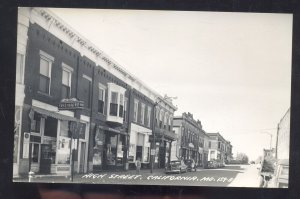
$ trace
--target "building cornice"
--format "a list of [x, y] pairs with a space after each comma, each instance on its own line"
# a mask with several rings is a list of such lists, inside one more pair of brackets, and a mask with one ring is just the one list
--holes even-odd
[[[131, 87], [134, 88], [154, 101], [157, 101], [157, 99], [163, 99], [163, 97], [155, 91], [146, 85], [146, 84], [126, 70], [119, 64], [109, 56], [106, 54], [86, 38], [79, 33], [55, 14], [46, 8], [19, 8], [22, 9], [30, 9], [30, 19], [31, 23], [36, 23], [75, 49], [83, 55], [95, 62], [97, 66], [100, 66], [125, 82]], [[166, 104], [174, 110], [178, 109], [171, 103], [165, 100], [163, 100]]]

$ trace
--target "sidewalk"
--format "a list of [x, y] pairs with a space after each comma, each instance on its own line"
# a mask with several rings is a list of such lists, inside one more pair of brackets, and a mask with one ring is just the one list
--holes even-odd
[[256, 167], [255, 165], [242, 165], [242, 168], [246, 169], [240, 173], [238, 173], [236, 177], [229, 185], [229, 187], [259, 187], [261, 180], [261, 176], [259, 175], [259, 171]]
[[[32, 179], [31, 177], [31, 182], [36, 182], [55, 183], [72, 183], [70, 179], [71, 179], [71, 175], [48, 174], [44, 175], [40, 174], [36, 174]], [[81, 174], [74, 174], [73, 179], [73, 183], [79, 183], [82, 176], [93, 173], [94, 174], [105, 174], [109, 175], [113, 174], [122, 175], [137, 175], [137, 174], [136, 170], [130, 170], [126, 171], [112, 171], [92, 172]], [[26, 177], [22, 177], [14, 178], [13, 181], [16, 182], [29, 182], [29, 178], [27, 175]], [[151, 173], [150, 169], [143, 169], [142, 171], [141, 169], [139, 175], [150, 175]], [[152, 175], [163, 174], [164, 174], [164, 169], [154, 169]]]

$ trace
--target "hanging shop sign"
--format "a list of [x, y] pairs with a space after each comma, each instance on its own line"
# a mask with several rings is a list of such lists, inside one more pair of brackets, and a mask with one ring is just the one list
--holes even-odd
[[72, 99], [65, 99], [61, 100], [61, 101], [58, 106], [58, 109], [61, 110], [70, 110], [83, 109], [84, 105], [84, 101], [80, 101], [75, 98], [70, 98]]

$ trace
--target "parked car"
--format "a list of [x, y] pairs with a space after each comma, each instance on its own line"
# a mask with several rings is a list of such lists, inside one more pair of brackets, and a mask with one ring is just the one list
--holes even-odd
[[190, 171], [196, 171], [196, 164], [194, 160], [192, 159], [187, 159], [189, 160], [185, 160], [185, 164], [187, 165], [187, 170]]
[[282, 188], [287, 188], [288, 186], [289, 167], [289, 160], [287, 159], [283, 159], [285, 160], [280, 160], [278, 161], [275, 169], [274, 180], [275, 187]]
[[216, 161], [214, 160], [210, 160], [212, 161], [208, 161], [207, 164], [207, 168], [211, 169], [212, 168], [217, 168], [217, 166], [218, 166]]
[[217, 168], [225, 167], [225, 165], [222, 161], [218, 159], [217, 161], [216, 159], [217, 164]]
[[185, 164], [183, 160], [173, 160], [175, 161], [171, 161], [170, 164], [169, 163], [165, 169], [165, 173], [178, 173], [187, 172], [188, 169], [186, 164]]

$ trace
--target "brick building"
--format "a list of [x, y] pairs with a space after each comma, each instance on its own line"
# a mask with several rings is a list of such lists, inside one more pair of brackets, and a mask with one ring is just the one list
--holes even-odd
[[225, 163], [226, 156], [224, 155], [227, 153], [225, 153], [227, 142], [220, 133], [208, 133], [209, 139], [209, 149], [208, 160], [217, 160], [221, 162], [221, 163]]
[[183, 160], [190, 159], [194, 159], [197, 164], [197, 165], [202, 166], [205, 161], [204, 154], [205, 148], [204, 150], [205, 134], [206, 134], [203, 129], [202, 131], [202, 126], [200, 121], [194, 119], [192, 114], [190, 113], [183, 113], [182, 116], [175, 116], [174, 119], [174, 125], [173, 129], [176, 134], [178, 139], [176, 145], [177, 143], [177, 152], [175, 157], [173, 152], [172, 156], [173, 155], [172, 159], [181, 158], [185, 159]]
[[[175, 138], [172, 129], [173, 114], [176, 108], [167, 100], [149, 88], [137, 78], [129, 73], [111, 58], [83, 37], [62, 20], [47, 9], [39, 8], [19, 8], [18, 21], [16, 92], [15, 127], [14, 176], [25, 174], [30, 170], [39, 173], [70, 174], [71, 159], [75, 164], [75, 172], [82, 173], [93, 171], [128, 169], [128, 163], [135, 161], [136, 157], [141, 158], [143, 163], [149, 163], [149, 152], [150, 148], [149, 137], [156, 137], [155, 142], [159, 142], [159, 148], [156, 159], [165, 162], [168, 144]], [[75, 99], [83, 102], [84, 106], [79, 110], [58, 110], [59, 103], [67, 99]], [[163, 111], [163, 120], [155, 130], [157, 136], [153, 136], [153, 111], [157, 102]]]

